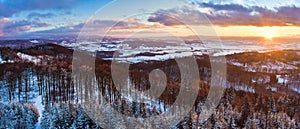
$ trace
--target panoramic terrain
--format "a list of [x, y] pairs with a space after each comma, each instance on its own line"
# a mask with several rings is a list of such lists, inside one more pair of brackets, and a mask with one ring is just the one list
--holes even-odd
[[[210, 88], [211, 68], [210, 56], [204, 52], [193, 56], [196, 60], [198, 65], [200, 77], [198, 96], [193, 108], [177, 126], [179, 128], [193, 127], [210, 128], [237, 128], [241, 127], [250, 128], [299, 128], [300, 120], [299, 106], [300, 102], [299, 61], [300, 55], [300, 51], [296, 50], [277, 50], [279, 51], [259, 52], [253, 51], [229, 54], [226, 55], [227, 69], [227, 75], [226, 88], [216, 111], [206, 122], [202, 123], [197, 122], [202, 109], [201, 108], [205, 101]], [[65, 41], [57, 43], [49, 42], [39, 43], [28, 40], [21, 41], [0, 41], [3, 42], [19, 42], [20, 44], [9, 46], [2, 46], [0, 49], [0, 69], [1, 87], [0, 94], [1, 106], [0, 110], [1, 116], [1, 128], [34, 128], [38, 127], [47, 128], [100, 128], [82, 108], [80, 103], [87, 80], [83, 80], [79, 85], [74, 85], [74, 78], [72, 75], [72, 65], [73, 51], [70, 46], [67, 46]], [[149, 89], [150, 85], [148, 78], [149, 72], [155, 69], [160, 69], [166, 74], [167, 80], [167, 84], [160, 97], [156, 99], [152, 99], [146, 103], [137, 103], [125, 96], [121, 96], [114, 85], [111, 75], [111, 60], [106, 59], [112, 57], [114, 52], [98, 51], [96, 55], [95, 66], [96, 79], [99, 85], [94, 87], [105, 100], [109, 101], [114, 109], [122, 113], [132, 117], [147, 117], [161, 114], [168, 110], [175, 100], [180, 90], [180, 73], [178, 65], [171, 55], [162, 60], [156, 60], [152, 59], [141, 61], [132, 61], [130, 67], [130, 85], [132, 93]], [[121, 118], [119, 119], [110, 119], [110, 114], [108, 109], [101, 119], [116, 123], [115, 128], [121, 128], [127, 122]], [[166, 53], [156, 54], [149, 52], [140, 52], [134, 56], [153, 57], [157, 55], [167, 55]], [[80, 67], [83, 71], [87, 67]], [[23, 41], [26, 46], [21, 45]], [[144, 124], [142, 122], [135, 125]]]
[[170, 129], [285, 129], [300, 129], [300, 0], [138, 0], [0, 0], [0, 129], [125, 129]]

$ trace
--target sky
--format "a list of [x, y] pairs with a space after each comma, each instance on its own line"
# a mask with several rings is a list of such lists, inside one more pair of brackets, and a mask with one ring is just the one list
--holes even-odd
[[[191, 36], [196, 34], [208, 36], [240, 36], [244, 37], [249, 36], [259, 36], [267, 38], [278, 37], [300, 37], [300, 0], [294, 0], [232, 0], [165, 0], [149, 1], [133, 0], [129, 1], [121, 0], [117, 0], [113, 1], [109, 0], [0, 0], [0, 38], [33, 38], [62, 37], [83, 35], [86, 36], [101, 36], [106, 35], [118, 37], [126, 37], [134, 35], [138, 37], [157, 36], [164, 36], [165, 32], [180, 36]], [[88, 34], [84, 33], [88, 30]]]

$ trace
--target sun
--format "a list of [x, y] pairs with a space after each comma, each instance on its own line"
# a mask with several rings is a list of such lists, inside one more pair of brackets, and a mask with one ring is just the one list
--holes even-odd
[[264, 35], [265, 39], [270, 40], [272, 40], [274, 38], [274, 34], [272, 32], [268, 32]]

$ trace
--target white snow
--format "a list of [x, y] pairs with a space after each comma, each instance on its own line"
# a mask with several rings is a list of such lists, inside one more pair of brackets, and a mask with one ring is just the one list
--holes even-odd
[[248, 63], [244, 65], [240, 63], [237, 61], [231, 61], [227, 62], [229, 63], [236, 66], [243, 67], [243, 69], [244, 69], [251, 72], [266, 72], [270, 73], [275, 71], [279, 72], [285, 70], [295, 70], [299, 68], [295, 66], [290, 64], [284, 63], [279, 61], [271, 62], [272, 61], [256, 62]]
[[141, 102], [146, 104], [146, 108], [150, 109], [154, 109], [162, 111], [164, 110], [164, 108], [165, 106], [167, 111], [170, 107], [163, 102], [158, 100], [159, 99], [152, 98], [146, 97], [148, 96], [143, 95], [143, 93], [137, 92], [132, 91], [129, 95], [129, 93], [126, 95], [122, 95], [122, 98], [129, 100], [129, 102], [136, 102], [141, 103]]
[[38, 122], [35, 126], [36, 126], [36, 129], [40, 129], [41, 127], [41, 121], [42, 115], [44, 108], [43, 104], [42, 103], [42, 96], [40, 95], [41, 96], [37, 96], [37, 97], [33, 99], [34, 104], [36, 107], [39, 113]]
[[193, 55], [197, 55], [200, 56], [204, 54], [203, 52], [193, 52]]
[[232, 61], [228, 61], [229, 63], [236, 66], [243, 67], [244, 65], [244, 64], [237, 62]]
[[34, 43], [38, 43], [40, 42], [36, 40], [32, 40], [29, 42]]
[[0, 64], [10, 63], [14, 63], [14, 61], [12, 60], [4, 61], [2, 58], [2, 56], [0, 56]]
[[248, 92], [253, 93], [255, 93], [255, 91], [252, 87], [244, 86], [233, 86], [235, 90]]
[[21, 59], [32, 62], [36, 64], [37, 64], [42, 61], [38, 58], [33, 56], [18, 52], [17, 54]]
[[299, 93], [300, 95], [300, 88], [298, 87], [291, 87], [290, 89], [294, 91]]
[[274, 92], [277, 92], [277, 88], [276, 87], [272, 87], [270, 86], [265, 89], [269, 89]]
[[234, 50], [236, 51], [228, 50], [226, 51], [222, 50], [224, 51], [220, 51], [218, 52], [213, 54], [213, 56], [222, 56], [229, 55], [233, 54], [247, 52], [244, 50]]
[[181, 53], [170, 53], [162, 55], [148, 56], [144, 56], [128, 57], [121, 57], [111, 58], [107, 58], [105, 59], [112, 60], [113, 60], [121, 62], [125, 62], [138, 63], [140, 62], [153, 60], [157, 61], [161, 61], [169, 59], [174, 59], [184, 57], [192, 56], [194, 54], [191, 52], [183, 52]]
[[276, 75], [276, 77], [278, 81], [279, 84], [282, 84], [285, 83], [283, 84], [288, 83], [288, 80], [286, 75]]
[[14, 63], [16, 61], [11, 60], [5, 61], [2, 60], [1, 59], [0, 64], [10, 63]]
[[[140, 62], [150, 60], [157, 60], [161, 59], [165, 60], [167, 59], [171, 59], [175, 57], [182, 57], [186, 56], [207, 54], [215, 56], [223, 56], [231, 54], [239, 53], [256, 51], [257, 52], [269, 52], [275, 50], [294, 49], [296, 48], [291, 48], [295, 43], [274, 44], [275, 46], [271, 47], [267, 47], [260, 43], [261, 42], [254, 39], [223, 39], [221, 42], [212, 40], [207, 40], [202, 43], [196, 43], [188, 44], [170, 41], [168, 40], [164, 40], [157, 47], [155, 43], [159, 43], [160, 40], [153, 40], [154, 44], [151, 46], [152, 41], [148, 42], [151, 44], [144, 43], [140, 43], [140, 46], [136, 45], [137, 43], [145, 41], [142, 39], [126, 39], [126, 41], [119, 40], [113, 41], [81, 41], [72, 43], [62, 42], [61, 41], [61, 45], [91, 52], [102, 51], [102, 52], [109, 51], [119, 51], [120, 55], [116, 60], [126, 62], [130, 61], [132, 63]], [[271, 64], [266, 63], [261, 63], [262, 69], [266, 69], [268, 71], [274, 70], [291, 69], [295, 69], [295, 66], [278, 62], [271, 62]], [[150, 56], [133, 57], [134, 55], [143, 53], [145, 52], [149, 52], [155, 54], [159, 55], [154, 57]], [[255, 72], [257, 70], [251, 64], [247, 70]], [[192, 52], [193, 54], [186, 55], [182, 52]], [[160, 55], [158, 54], [169, 53], [169, 55]], [[105, 60], [111, 60], [114, 58], [105, 58]], [[174, 53], [181, 53], [181, 55], [174, 55]], [[237, 63], [233, 65], [242, 65]], [[129, 40], [131, 42], [125, 42]]]

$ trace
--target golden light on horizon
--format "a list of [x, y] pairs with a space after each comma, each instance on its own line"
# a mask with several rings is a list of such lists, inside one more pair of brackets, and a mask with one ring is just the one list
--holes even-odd
[[216, 36], [225, 37], [227, 36], [232, 37], [236, 36], [237, 37], [259, 37], [264, 40], [269, 41], [279, 38], [283, 38], [300, 37], [300, 31], [299, 33], [300, 26], [266, 26], [256, 27], [258, 26], [225, 26], [227, 27], [221, 26], [213, 26], [213, 28], [215, 32], [213, 34], [212, 31], [206, 31], [208, 30], [212, 30], [212, 26], [204, 26], [206, 25], [196, 26], [197, 25], [191, 26], [194, 30], [182, 25], [174, 26], [162, 26], [164, 25], [159, 26], [155, 25], [156, 26], [148, 27], [138, 27], [134, 28], [122, 29], [117, 28], [114, 30], [114, 36], [119, 37], [127, 37], [129, 31], [130, 32], [137, 32], [140, 36], [141, 38], [146, 37], [161, 37], [168, 36], [161, 32], [169, 32], [179, 37], [186, 37], [194, 35], [197, 31], [199, 35], [204, 36]]
[[264, 37], [265, 40], [273, 40], [274, 37], [277, 37], [281, 35], [279, 33], [278, 35], [276, 28], [274, 27], [263, 27], [260, 33], [261, 36]]
[[268, 32], [264, 35], [264, 38], [267, 40], [271, 40], [276, 36], [273, 34], [274, 33], [270, 31]]

